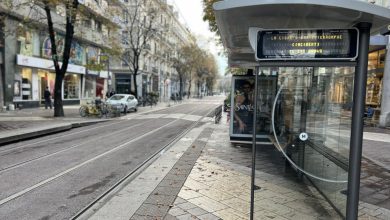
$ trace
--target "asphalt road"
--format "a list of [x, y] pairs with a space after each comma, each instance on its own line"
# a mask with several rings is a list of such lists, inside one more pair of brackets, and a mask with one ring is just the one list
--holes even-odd
[[163, 110], [137, 115], [131, 114], [126, 118], [75, 129], [69, 131], [0, 147], [0, 219], [69, 219], [122, 178], [137, 167], [141, 163], [173, 140], [177, 135], [207, 114], [217, 106], [212, 103], [197, 103], [180, 105]]

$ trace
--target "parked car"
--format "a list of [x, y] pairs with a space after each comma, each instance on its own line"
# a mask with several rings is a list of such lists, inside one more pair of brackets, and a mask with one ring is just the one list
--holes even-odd
[[130, 110], [132, 110], [137, 111], [138, 107], [138, 101], [133, 95], [125, 94], [116, 94], [112, 96], [106, 101], [107, 103], [108, 104], [116, 106], [120, 106], [122, 112], [126, 113]]

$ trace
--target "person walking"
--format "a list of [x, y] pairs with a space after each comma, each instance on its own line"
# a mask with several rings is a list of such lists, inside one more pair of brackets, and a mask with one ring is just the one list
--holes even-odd
[[45, 109], [49, 109], [48, 108], [49, 105], [51, 110], [52, 109], [51, 94], [49, 90], [49, 86], [48, 88], [47, 86], [44, 92], [45, 105]]

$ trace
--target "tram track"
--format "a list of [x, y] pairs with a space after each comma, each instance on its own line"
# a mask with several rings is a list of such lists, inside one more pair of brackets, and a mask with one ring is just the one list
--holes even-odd
[[[171, 125], [177, 121], [182, 120], [183, 117], [172, 121], [164, 125], [154, 129], [142, 135], [132, 139], [120, 144], [109, 150], [102, 153], [79, 164], [61, 172], [51, 177], [41, 181], [33, 185], [13, 194], [8, 196], [0, 201], [0, 206], [5, 204], [17, 198], [22, 196], [27, 193], [32, 191], [37, 188], [49, 183], [85, 165], [95, 161], [102, 157], [114, 152], [127, 146], [134, 142], [146, 137], [166, 127]], [[199, 110], [197, 107], [196, 109], [186, 114], [189, 115]], [[128, 130], [129, 129], [124, 129], [117, 132], [120, 133]], [[15, 166], [20, 167], [24, 164], [20, 164], [12, 167], [16, 168]], [[134, 125], [137, 126], [147, 123], [147, 122]], [[6, 170], [3, 169], [1, 172], [4, 173]], [[159, 154], [155, 153], [154, 155]], [[58, 152], [54, 154], [58, 154]]]
[[[94, 207], [101, 201], [108, 197], [109, 197], [110, 193], [114, 192], [116, 190], [121, 187], [121, 185], [125, 183], [130, 181], [136, 177], [138, 173], [145, 169], [154, 161], [165, 151], [167, 150], [176, 143], [190, 131], [196, 127], [202, 119], [208, 116], [213, 111], [213, 109], [196, 121], [194, 122], [187, 128], [178, 134], [164, 146], [159, 150], [157, 151], [134, 169], [132, 170], [99, 196], [70, 219], [72, 220], [76, 220], [80, 218], [92, 208]], [[174, 121], [180, 120], [179, 118]]]
[[[99, 126], [92, 128], [87, 129], [80, 131], [74, 132], [43, 140], [38, 141], [33, 143], [29, 143], [21, 146], [9, 148], [10, 149], [5, 149], [0, 151], [0, 157], [10, 152], [14, 152], [28, 147], [47, 142], [49, 142], [74, 135], [79, 135], [79, 134], [88, 132], [115, 125], [126, 123], [128, 120], [133, 119], [137, 116], [140, 115], [155, 113], [165, 110], [169, 110], [168, 109], [165, 109], [161, 110], [153, 110], [143, 113], [135, 115], [130, 116], [132, 117], [122, 119], [118, 122], [108, 123], [104, 125]], [[47, 154], [37, 157], [21, 162], [16, 163], [2, 168], [0, 166], [0, 174], [7, 171], [7, 170], [16, 168], [28, 163], [49, 157], [66, 151], [80, 146], [89, 142], [91, 142], [94, 140], [89, 140], [91, 141], [82, 142], [81, 144], [77, 144], [65, 149], [62, 149], [58, 151], [48, 154]], [[121, 132], [115, 132], [108, 135], [102, 136], [105, 137], [115, 134], [124, 132], [125, 131], [123, 128]], [[139, 125], [143, 125], [147, 123], [147, 122], [139, 124]], [[130, 127], [127, 127], [130, 129], [134, 126]], [[101, 140], [102, 137], [97, 138]], [[183, 109], [183, 106], [179, 106], [182, 107]]]
[[101, 139], [111, 136], [115, 134], [119, 134], [124, 132], [126, 131], [127, 132], [135, 127], [139, 126], [144, 125], [150, 121], [150, 120], [145, 121], [145, 122], [134, 125], [130, 127], [124, 128], [120, 130], [101, 136], [100, 136], [95, 139], [90, 139], [86, 141], [80, 143], [64, 149], [48, 154], [33, 158], [17, 163], [8, 166], [4, 168], [0, 168], [0, 174], [1, 174], [10, 170], [13, 169], [26, 165], [32, 162], [47, 158], [51, 156], [53, 156], [75, 148], [95, 141]]
[[[83, 131], [72, 132], [68, 134], [64, 134], [54, 137], [47, 139], [42, 140], [35, 142], [26, 144], [19, 146], [11, 146], [19, 144], [17, 143], [10, 144], [10, 148], [0, 150], [0, 155], [6, 153], [10, 151], [13, 151], [38, 144], [42, 144], [43, 143], [52, 141], [57, 140], [62, 138], [80, 134], [106, 127], [128, 122], [126, 121], [137, 117], [139, 115], [151, 114], [160, 113], [160, 111], [171, 111], [171, 109], [158, 109], [156, 110], [151, 110], [141, 113], [122, 118], [117, 119], [113, 119], [114, 123], [108, 123], [92, 128], [81, 130]], [[185, 104], [181, 104], [178, 108], [185, 108]]]

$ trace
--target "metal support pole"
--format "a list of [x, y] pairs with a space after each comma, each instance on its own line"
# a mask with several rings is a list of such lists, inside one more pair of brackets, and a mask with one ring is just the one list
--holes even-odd
[[349, 166], [348, 191], [346, 217], [347, 220], [354, 220], [358, 219], [359, 192], [360, 184], [361, 163], [362, 151], [363, 124], [366, 90], [367, 76], [368, 52], [371, 23], [364, 22], [356, 25], [360, 32], [359, 45], [359, 54], [358, 61], [355, 73], [353, 101], [352, 122], [350, 144]]
[[109, 66], [109, 58], [107, 55], [107, 67], [108, 81], [108, 91], [111, 91], [112, 78], [109, 70], [110, 69]]
[[253, 99], [253, 119], [252, 144], [252, 164], [251, 183], [251, 195], [250, 214], [250, 220], [254, 220], [254, 198], [255, 182], [256, 160], [256, 145], [257, 137], [256, 139], [257, 111], [257, 101], [258, 81], [258, 77], [259, 67], [255, 67], [255, 91]]

